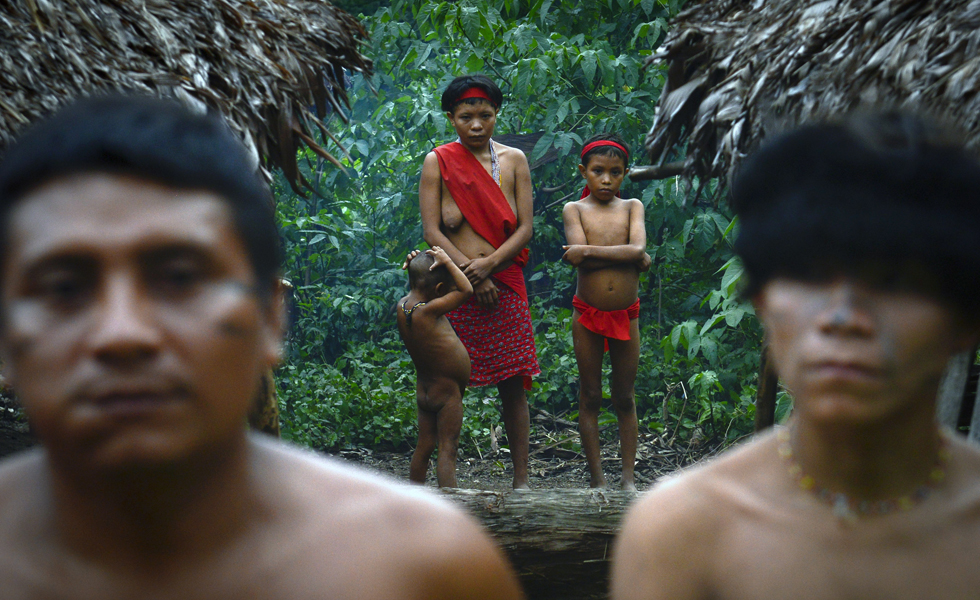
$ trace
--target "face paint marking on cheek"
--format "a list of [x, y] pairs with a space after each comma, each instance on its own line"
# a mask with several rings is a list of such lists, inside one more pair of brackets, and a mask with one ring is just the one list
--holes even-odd
[[221, 311], [229, 314], [222, 314], [217, 325], [218, 331], [224, 335], [238, 337], [245, 337], [254, 333], [257, 323], [248, 318], [248, 307], [253, 302], [261, 302], [257, 287], [253, 285], [248, 285], [241, 282], [234, 281], [225, 283], [221, 287], [221, 298], [216, 300], [216, 304], [223, 304]]

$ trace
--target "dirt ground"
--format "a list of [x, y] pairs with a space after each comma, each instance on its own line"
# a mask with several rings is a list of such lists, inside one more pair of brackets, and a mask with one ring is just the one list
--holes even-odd
[[[534, 418], [536, 426], [530, 443], [529, 476], [531, 488], [588, 488], [589, 474], [584, 456], [580, 451], [577, 424], [540, 411]], [[692, 444], [651, 433], [641, 433], [638, 446], [636, 469], [637, 487], [642, 491], [660, 478], [714, 454], [717, 450], [695, 440]], [[488, 440], [487, 448], [476, 453], [461, 453], [457, 461], [457, 479], [460, 488], [499, 491], [511, 490], [513, 472], [508, 450], [493, 440]], [[412, 451], [400, 452], [377, 451], [369, 449], [355, 449], [333, 453], [342, 459], [407, 480]], [[601, 454], [608, 487], [619, 489], [621, 464], [616, 427], [607, 427], [603, 429]], [[436, 486], [435, 461], [433, 456], [428, 472], [427, 485]]]
[[[586, 488], [590, 484], [585, 458], [581, 453], [577, 424], [539, 410], [535, 416], [530, 447], [529, 476], [531, 487], [539, 489], [558, 488]], [[640, 433], [636, 469], [637, 486], [641, 491], [663, 476], [690, 465], [716, 452], [718, 448], [696, 441], [689, 444], [666, 435], [662, 436], [651, 433]], [[457, 463], [457, 478], [460, 488], [499, 491], [511, 490], [513, 471], [506, 443], [499, 428], [477, 453], [461, 451]], [[401, 480], [408, 480], [411, 450], [395, 452], [359, 448], [328, 453], [357, 464], [392, 475]], [[0, 391], [0, 457], [34, 444], [26, 423], [13, 398]], [[619, 489], [621, 465], [616, 426], [606, 426], [601, 429], [603, 466], [609, 488]], [[435, 461], [433, 456], [428, 473], [427, 485], [436, 486]]]

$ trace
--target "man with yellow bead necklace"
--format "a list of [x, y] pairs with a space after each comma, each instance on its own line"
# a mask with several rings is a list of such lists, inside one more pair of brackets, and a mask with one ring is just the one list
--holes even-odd
[[788, 424], [710, 462], [653, 487], [630, 511], [615, 549], [612, 581], [612, 599], [703, 599], [977, 598], [980, 592], [980, 449], [935, 424], [936, 395], [945, 366], [952, 355], [976, 347], [980, 330], [980, 166], [959, 141], [933, 123], [904, 113], [853, 116], [843, 122], [808, 126], [775, 139], [750, 158], [736, 176], [732, 201], [742, 223], [736, 247], [749, 279], [746, 289], [764, 325], [776, 371], [796, 402]]

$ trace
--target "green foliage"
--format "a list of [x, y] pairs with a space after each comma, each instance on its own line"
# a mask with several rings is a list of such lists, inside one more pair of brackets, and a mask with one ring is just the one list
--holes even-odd
[[[286, 436], [316, 447], [333, 448], [351, 444], [406, 446], [414, 441], [414, 370], [397, 337], [392, 305], [407, 290], [400, 264], [408, 250], [423, 245], [417, 191], [422, 159], [432, 148], [451, 139], [452, 129], [439, 108], [439, 95], [454, 76], [479, 70], [497, 80], [506, 99], [498, 119], [497, 134], [540, 134], [529, 154], [534, 185], [534, 236], [527, 273], [539, 360], [543, 372], [529, 396], [532, 405], [557, 414], [577, 409], [578, 383], [570, 330], [574, 270], [560, 261], [564, 241], [560, 207], [582, 188], [576, 168], [581, 141], [597, 132], [614, 131], [625, 138], [641, 163], [643, 136], [665, 77], [661, 69], [642, 70], [642, 62], [664, 38], [669, 18], [680, 9], [678, 0], [462, 0], [456, 1], [390, 0], [364, 20], [372, 39], [365, 51], [375, 62], [375, 76], [353, 78], [350, 125], [335, 119], [330, 126], [340, 140], [323, 144], [346, 165], [343, 172], [308, 151], [300, 156], [301, 171], [322, 197], [297, 198], [280, 180], [275, 183], [287, 256], [287, 274], [296, 286], [295, 324], [280, 382]], [[640, 198], [646, 208], [648, 247], [655, 264], [640, 280], [642, 353], [636, 391], [642, 426], [684, 440], [696, 436], [731, 441], [751, 428], [760, 330], [751, 308], [736, 294], [741, 269], [730, 248], [738, 227], [727, 208], [714, 202], [724, 193], [713, 181], [688, 187], [674, 179], [649, 183], [626, 182], [622, 195]], [[490, 430], [500, 422], [494, 390], [468, 390], [462, 449], [472, 454], [488, 447]]]

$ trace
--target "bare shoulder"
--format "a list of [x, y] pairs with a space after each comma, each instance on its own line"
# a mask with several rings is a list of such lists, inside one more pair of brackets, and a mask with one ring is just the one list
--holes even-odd
[[517, 148], [507, 146], [496, 141], [493, 141], [494, 149], [501, 161], [513, 164], [528, 164], [527, 158], [523, 151]]
[[32, 449], [0, 461], [0, 581], [10, 575], [11, 568], [15, 571], [22, 570], [12, 566], [22, 559], [33, 556], [33, 547], [40, 543], [41, 533], [47, 516], [42, 509], [50, 505], [50, 500], [44, 494], [47, 469], [43, 449]]
[[46, 468], [43, 449], [35, 448], [0, 460], [0, 515], [8, 515], [13, 507], [20, 504], [24, 498], [36, 485]]
[[[422, 596], [433, 598], [518, 598], [516, 579], [506, 564], [500, 552], [474, 519], [433, 492], [360, 469], [283, 444], [271, 442], [258, 442], [281, 473], [280, 484], [284, 485], [288, 497], [285, 501], [303, 515], [300, 520], [314, 547], [305, 549], [308, 556], [318, 558], [325, 571], [337, 570], [331, 581], [357, 570], [362, 584], [365, 576], [386, 589], [408, 582], [427, 592]], [[345, 557], [338, 562], [345, 568], [337, 569], [337, 547], [345, 548]], [[486, 591], [478, 594], [467, 589]]]
[[722, 542], [731, 526], [751, 507], [765, 502], [756, 491], [762, 485], [759, 473], [764, 472], [775, 450], [771, 436], [764, 437], [663, 480], [643, 495], [627, 514], [617, 543], [613, 574], [613, 598], [711, 598], [714, 578], [713, 564], [725, 549]]
[[947, 468], [947, 482], [951, 491], [954, 495], [954, 504], [980, 508], [980, 447], [961, 436], [949, 432], [948, 437], [949, 442], [950, 458]]
[[352, 517], [371, 516], [371, 522], [382, 526], [412, 515], [420, 525], [427, 521], [459, 517], [459, 511], [434, 494], [418, 486], [411, 486], [379, 474], [287, 444], [257, 438], [253, 441], [272, 466], [276, 467], [282, 485], [291, 493], [293, 501], [315, 500], [314, 506], [330, 504], [330, 513], [340, 520]]
[[425, 157], [423, 163], [423, 169], [432, 168], [438, 169], [439, 167], [438, 156], [434, 150], [428, 152]]
[[581, 200], [574, 200], [566, 203], [563, 208], [563, 216], [572, 216], [581, 214]]

